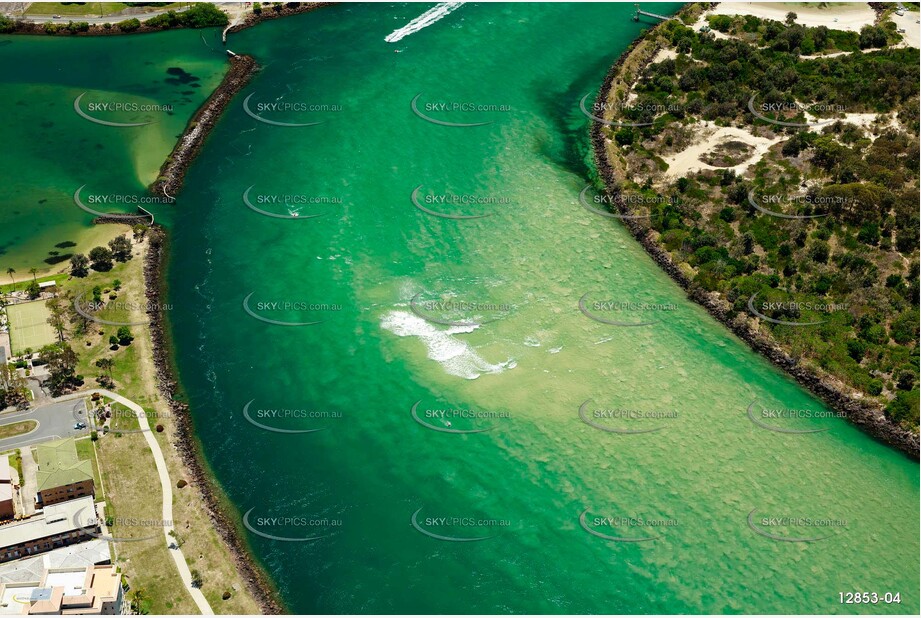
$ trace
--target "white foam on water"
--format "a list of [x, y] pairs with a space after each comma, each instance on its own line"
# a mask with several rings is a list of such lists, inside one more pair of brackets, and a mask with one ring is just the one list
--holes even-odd
[[513, 359], [497, 364], [492, 364], [485, 360], [469, 345], [453, 336], [457, 334], [468, 333], [479, 327], [475, 325], [451, 327], [443, 330], [410, 312], [402, 311], [391, 311], [381, 318], [381, 327], [401, 337], [417, 337], [426, 345], [429, 358], [439, 363], [448, 374], [470, 379], [475, 379], [484, 374], [498, 374], [509, 368], [514, 368], [517, 364]]
[[524, 341], [524, 345], [530, 347], [541, 347], [541, 342], [535, 338], [531, 337], [525, 337]]
[[559, 347], [549, 348], [548, 353], [552, 354], [556, 354], [562, 351], [563, 347], [564, 346], [557, 346]]
[[464, 2], [444, 2], [438, 4], [412, 20], [404, 26], [395, 30], [389, 35], [385, 37], [385, 41], [389, 43], [394, 43], [440, 20], [464, 4]]

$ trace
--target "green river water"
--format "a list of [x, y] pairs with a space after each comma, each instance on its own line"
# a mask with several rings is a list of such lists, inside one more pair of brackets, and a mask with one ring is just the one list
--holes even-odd
[[[644, 26], [631, 21], [632, 4], [467, 4], [392, 44], [384, 38], [425, 12], [431, 5], [345, 5], [275, 21], [230, 36], [229, 48], [254, 55], [263, 69], [225, 114], [189, 174], [177, 204], [156, 211], [170, 226], [169, 300], [177, 363], [205, 457], [232, 505], [254, 555], [274, 580], [286, 606], [294, 612], [563, 613], [917, 613], [919, 606], [919, 466], [838, 419], [770, 419], [779, 428], [825, 432], [792, 434], [766, 430], [748, 420], [746, 407], [824, 411], [825, 407], [716, 323], [663, 274], [619, 222], [585, 211], [578, 199], [592, 171], [587, 119], [579, 110], [579, 99], [596, 91], [608, 68]], [[197, 54], [212, 53], [194, 33], [175, 35], [183, 52], [164, 63], [198, 75]], [[901, 605], [842, 606], [840, 591], [900, 592]], [[81, 64], [98, 43], [75, 39], [69, 62]], [[594, 301], [653, 304], [660, 310], [611, 309]], [[443, 214], [488, 216], [469, 220], [435, 217], [412, 204], [415, 188], [420, 206]], [[618, 326], [591, 320], [578, 307], [585, 294], [588, 312], [610, 321], [647, 325]], [[462, 127], [426, 122], [410, 108], [416, 95], [419, 113], [441, 122], [490, 124]], [[14, 44], [43, 49], [61, 41], [15, 39]], [[57, 98], [65, 108], [82, 86], [67, 86]], [[483, 105], [471, 111], [447, 111], [438, 103]], [[472, 410], [445, 420], [427, 410]], [[122, 162], [112, 174], [137, 182]], [[438, 196], [473, 196], [452, 205]], [[657, 12], [674, 12], [679, 4], [659, 4]], [[262, 321], [319, 323], [291, 327]], [[111, 45], [134, 45], [126, 36]]]
[[[32, 266], [41, 271], [52, 268], [55, 258], [63, 259], [75, 252], [87, 253], [93, 245], [85, 232], [95, 216], [74, 206], [74, 193], [82, 185], [81, 200], [90, 205], [94, 199], [109, 199], [107, 203], [92, 204], [92, 208], [107, 212], [134, 212], [136, 200], [146, 199], [145, 187], [155, 179], [159, 168], [191, 117], [219, 82], [226, 68], [218, 32], [170, 32], [149, 36], [72, 38], [0, 36], [0, 60], [4, 69], [0, 84], [0, 112], [7, 122], [0, 159], [4, 182], [3, 203], [0, 213], [0, 266], [15, 269], [21, 278]], [[75, 113], [74, 102], [83, 93], [79, 108], [102, 122], [151, 124], [135, 127], [116, 127], [94, 123]]]

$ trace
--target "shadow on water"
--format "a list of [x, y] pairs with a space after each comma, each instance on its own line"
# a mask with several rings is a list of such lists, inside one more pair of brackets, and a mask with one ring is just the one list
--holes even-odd
[[561, 90], [559, 81], [548, 78], [535, 83], [533, 98], [541, 112], [552, 124], [561, 139], [538, 141], [536, 150], [543, 157], [563, 169], [581, 177], [594, 176], [594, 166], [589, 133], [589, 119], [579, 110], [579, 101], [587, 93], [596, 91], [604, 75], [617, 58], [612, 58], [595, 62], [579, 73], [569, 86]]

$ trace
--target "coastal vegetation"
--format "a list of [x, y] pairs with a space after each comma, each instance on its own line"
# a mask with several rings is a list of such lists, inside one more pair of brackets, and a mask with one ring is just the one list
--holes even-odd
[[194, 28], [221, 27], [228, 24], [228, 15], [211, 3], [195, 3], [185, 11], [181, 12], [170, 11], [149, 19], [144, 22], [146, 26], [164, 29], [180, 27]]
[[656, 28], [644, 62], [635, 62], [630, 82], [621, 84], [611, 116], [615, 123], [601, 130], [609, 143], [608, 156], [620, 170], [621, 190], [651, 197], [631, 212], [642, 217], [636, 220], [691, 283], [692, 292], [707, 295], [725, 306], [727, 321], [755, 323], [799, 363], [876, 403], [893, 423], [918, 432], [919, 177], [918, 49], [892, 46], [902, 41], [891, 21], [864, 27], [859, 33], [796, 25], [750, 16], [710, 15], [694, 29], [692, 19], [669, 21]]
[[150, 32], [178, 28], [195, 28], [222, 27], [228, 25], [228, 16], [213, 3], [199, 2], [182, 11], [170, 10], [142, 21], [144, 15], [129, 17], [120, 21], [106, 22], [98, 25], [83, 21], [49, 21], [40, 23], [0, 16], [0, 33], [57, 34], [125, 34], [139, 32]]
[[[37, 350], [24, 350], [23, 355], [32, 356], [31, 365], [49, 371], [44, 383], [53, 396], [96, 386], [115, 391], [142, 405], [155, 428], [172, 480], [190, 476], [174, 446], [178, 423], [168, 403], [158, 395], [148, 320], [144, 260], [153, 233], [147, 225], [109, 225], [106, 240], [86, 254], [72, 255], [70, 276], [60, 274], [15, 282], [15, 271], [6, 273], [14, 282], [0, 286], [0, 292], [25, 291], [43, 281], [56, 281], [56, 293], [43, 302], [58, 340]], [[104, 488], [107, 519], [156, 521], [161, 515], [162, 498], [153, 458], [141, 433], [137, 419], [114, 406], [115, 413], [108, 431], [93, 432], [89, 438], [77, 442], [82, 459], [92, 459], [100, 488]], [[237, 571], [236, 564], [214, 528], [199, 491], [183, 479], [174, 494], [174, 516], [177, 529], [181, 529], [189, 564], [200, 573], [202, 590], [215, 610], [221, 613], [254, 614], [260, 610]], [[196, 613], [196, 607], [184, 588], [161, 535], [117, 544], [118, 561], [130, 588], [128, 598], [137, 613]], [[0, 365], [0, 407], [13, 406], [25, 409], [29, 406], [28, 363], [21, 359], [10, 365]], [[147, 533], [128, 526], [112, 530], [119, 539]], [[75, 301], [88, 316], [76, 312]]]
[[13, 407], [25, 409], [28, 405], [29, 399], [29, 390], [25, 378], [21, 375], [12, 367], [5, 363], [0, 363], [0, 409], [4, 409], [8, 407]]

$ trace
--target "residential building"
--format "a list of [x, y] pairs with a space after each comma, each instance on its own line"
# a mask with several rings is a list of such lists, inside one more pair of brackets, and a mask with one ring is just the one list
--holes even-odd
[[120, 575], [113, 565], [94, 565], [80, 568], [45, 570], [40, 581], [17, 583], [0, 583], [0, 614], [29, 615], [118, 615], [127, 613]]
[[92, 496], [87, 496], [45, 507], [39, 514], [27, 519], [0, 525], [0, 563], [9, 561], [97, 538], [100, 532], [100, 526], [95, 510], [94, 500]]
[[13, 504], [14, 492], [12, 482], [12, 473], [10, 468], [8, 455], [2, 455], [0, 458], [0, 520], [6, 519], [10, 519], [14, 517], [14, 509]]
[[37, 489], [35, 501], [38, 508], [81, 497], [94, 495], [94, 487], [92, 461], [78, 459], [74, 438], [51, 441], [35, 446], [35, 457], [38, 467], [36, 475]]
[[84, 568], [96, 565], [106, 565], [112, 563], [112, 558], [109, 541], [105, 539], [94, 539], [39, 554], [0, 564], [0, 583], [23, 583], [40, 581], [46, 570]]

